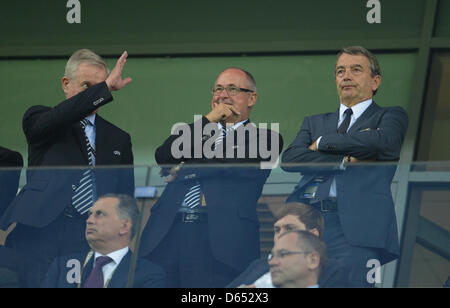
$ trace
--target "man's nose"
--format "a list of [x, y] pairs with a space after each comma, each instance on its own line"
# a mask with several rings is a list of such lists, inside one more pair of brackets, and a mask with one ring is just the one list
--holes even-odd
[[219, 97], [222, 98], [228, 98], [229, 96], [229, 95], [226, 89], [224, 88], [220, 94]]
[[94, 221], [92, 213], [91, 215], [89, 215], [86, 221], [86, 224], [93, 224], [93, 219]]
[[350, 69], [346, 69], [348, 70], [345, 70], [343, 77], [344, 80], [352, 80], [353, 75], [352, 74]]
[[278, 265], [278, 261], [276, 260], [279, 258], [273, 257], [269, 260], [268, 259], [268, 263], [271, 268], [274, 267], [276, 267]]

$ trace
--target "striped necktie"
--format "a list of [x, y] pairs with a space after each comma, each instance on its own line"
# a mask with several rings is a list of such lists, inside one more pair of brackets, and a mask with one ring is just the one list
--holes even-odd
[[[189, 207], [187, 208], [193, 209], [201, 205], [201, 185], [199, 181], [196, 181], [193, 186], [191, 186], [185, 196], [184, 201], [184, 206]], [[214, 145], [216, 147], [221, 144], [226, 136], [232, 129], [231, 127], [227, 128], [224, 126], [221, 127], [221, 132], [220, 134], [215, 141]]]
[[216, 147], [222, 143], [224, 138], [225, 138], [228, 132], [232, 130], [232, 128], [231, 127], [227, 128], [225, 126], [221, 126], [221, 130], [220, 134], [215, 141], [215, 147]]
[[[81, 179], [78, 186], [75, 190], [72, 199], [72, 203], [77, 212], [82, 215], [86, 213], [92, 206], [95, 201], [96, 197], [95, 184], [95, 179], [94, 175], [93, 168], [91, 168], [83, 172]], [[91, 124], [87, 119], [83, 119], [80, 124], [85, 136], [85, 139], [88, 156], [88, 162], [90, 167], [94, 167], [95, 151], [91, 145], [85, 131], [86, 126]]]

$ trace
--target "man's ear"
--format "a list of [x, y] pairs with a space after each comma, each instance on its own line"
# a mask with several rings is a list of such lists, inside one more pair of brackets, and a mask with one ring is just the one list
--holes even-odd
[[252, 92], [251, 95], [250, 100], [250, 104], [249, 102], [248, 107], [253, 107], [256, 103], [258, 96], [257, 92]]
[[378, 89], [381, 83], [381, 77], [380, 75], [376, 75], [373, 79], [372, 91], [374, 91]]
[[320, 233], [319, 235], [319, 232], [317, 228], [314, 228], [308, 231], [313, 234], [318, 237], [319, 237]]
[[318, 252], [316, 251], [314, 251], [307, 255], [308, 264], [308, 268], [311, 270], [316, 270], [320, 265], [320, 256]]
[[122, 221], [122, 225], [119, 232], [121, 234], [119, 235], [124, 235], [132, 233], [131, 232], [131, 226], [132, 228], [131, 220], [129, 219], [125, 219]]
[[62, 88], [65, 94], [67, 95], [69, 90], [68, 87], [69, 82], [70, 84], [70, 80], [67, 76], [63, 76], [65, 77], [62, 77], [61, 84], [62, 84]]

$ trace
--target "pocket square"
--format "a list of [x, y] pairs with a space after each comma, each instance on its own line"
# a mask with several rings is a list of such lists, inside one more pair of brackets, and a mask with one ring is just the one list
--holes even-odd
[[121, 154], [121, 152], [119, 151], [114, 151], [113, 154], [117, 156], [120, 156]]
[[360, 132], [370, 131], [372, 129], [370, 128], [366, 128], [359, 131]]

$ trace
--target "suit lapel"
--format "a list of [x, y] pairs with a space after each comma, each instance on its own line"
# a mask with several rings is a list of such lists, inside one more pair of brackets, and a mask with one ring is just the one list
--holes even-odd
[[79, 146], [79, 148], [81, 151], [86, 164], [89, 164], [89, 159], [87, 150], [86, 137], [86, 136], [84, 132], [79, 123], [80, 122], [76, 122], [76, 123], [72, 125], [73, 130], [76, 137], [75, 139]]
[[107, 154], [109, 146], [108, 141], [109, 140], [108, 135], [106, 129], [105, 120], [102, 118], [97, 114], [96, 119], [96, 141], [95, 139], [96, 147], [96, 165], [100, 165], [105, 162], [105, 158]]
[[127, 286], [132, 256], [133, 255], [131, 251], [129, 250], [128, 252], [123, 258], [115, 270], [107, 287], [110, 288], [124, 288]]
[[335, 134], [337, 131], [339, 115], [339, 108], [336, 112], [327, 114], [325, 119], [324, 121], [324, 125], [325, 133], [323, 134]]
[[[81, 281], [80, 285], [82, 289], [86, 281], [93, 269], [94, 265], [94, 260], [95, 258], [93, 253], [85, 267], [83, 266], [82, 271]], [[83, 265], [85, 264], [81, 264]], [[83, 261], [84, 263], [84, 260]]]
[[[350, 128], [348, 131], [348, 133], [349, 133], [360, 130], [363, 123], [374, 114], [381, 109], [378, 105], [376, 105], [374, 101], [373, 102], [363, 113], [358, 119]], [[365, 128], [367, 127], [362, 127]]]

